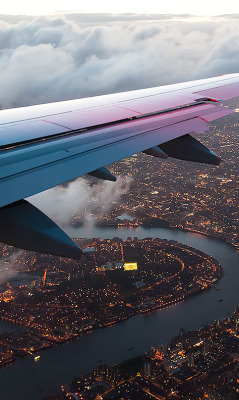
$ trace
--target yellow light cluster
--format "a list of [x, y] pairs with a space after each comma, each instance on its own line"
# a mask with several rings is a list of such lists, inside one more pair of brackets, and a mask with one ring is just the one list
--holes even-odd
[[126, 271], [137, 270], [138, 268], [137, 263], [124, 263], [124, 267], [123, 265], [124, 271]]

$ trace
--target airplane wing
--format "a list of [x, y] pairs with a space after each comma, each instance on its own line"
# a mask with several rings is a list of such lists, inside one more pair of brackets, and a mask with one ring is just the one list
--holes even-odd
[[115, 94], [5, 110], [0, 111], [0, 217], [2, 222], [0, 229], [0, 241], [22, 248], [69, 257], [78, 258], [81, 252], [74, 242], [55, 224], [40, 211], [24, 199], [30, 196], [87, 173], [102, 179], [117, 180], [105, 166], [116, 161], [140, 152], [161, 158], [173, 157], [179, 159], [217, 165], [221, 162], [219, 157], [190, 135], [191, 132], [199, 133], [207, 130], [210, 122], [234, 112], [221, 104], [222, 101], [239, 96], [239, 74], [231, 74], [207, 79]]

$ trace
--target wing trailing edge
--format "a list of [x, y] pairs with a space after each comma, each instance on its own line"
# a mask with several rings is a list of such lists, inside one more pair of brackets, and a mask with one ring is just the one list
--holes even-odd
[[199, 133], [206, 131], [210, 122], [234, 112], [221, 105], [220, 101], [239, 96], [239, 74], [232, 74], [208, 79], [128, 92], [9, 110], [0, 110], [0, 216], [1, 220], [0, 233], [0, 241], [20, 248], [67, 257], [79, 258], [82, 252], [77, 246], [62, 230], [40, 211], [23, 199], [30, 196], [85, 174], [89, 174], [101, 179], [115, 181], [116, 179], [105, 166], [140, 152], [160, 158], [172, 157], [177, 159], [218, 165], [220, 161], [219, 157], [190, 135], [192, 132]]

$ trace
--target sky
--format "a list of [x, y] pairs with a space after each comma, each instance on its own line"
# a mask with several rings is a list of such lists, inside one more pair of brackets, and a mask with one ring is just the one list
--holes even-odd
[[122, 16], [116, 18], [111, 15], [85, 14], [72, 14], [74, 15], [42, 16], [25, 18], [8, 16], [0, 19], [0, 109], [72, 99], [163, 85], [225, 74], [239, 72], [239, 29], [238, 18], [234, 16], [229, 17], [205, 19], [180, 18], [157, 16], [148, 16], [141, 19], [137, 16]]
[[192, 0], [168, 0], [166, 1], [148, 0], [144, 2], [137, 0], [122, 0], [118, 1], [106, 0], [90, 0], [84, 1], [80, 0], [43, 0], [35, 2], [31, 0], [9, 0], [7, 1], [2, 1], [0, 7], [0, 14], [21, 14], [34, 15], [74, 11], [82, 12], [105, 13], [139, 13], [174, 14], [187, 14], [208, 16], [210, 15], [233, 14], [239, 13], [239, 3], [234, 0], [221, 1], [219, 0], [202, 0], [198, 1]]

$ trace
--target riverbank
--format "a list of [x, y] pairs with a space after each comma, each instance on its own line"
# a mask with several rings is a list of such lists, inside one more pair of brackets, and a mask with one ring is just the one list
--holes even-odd
[[[224, 235], [222, 238], [222, 234], [215, 234], [204, 232], [190, 228], [185, 228], [181, 226], [177, 226], [173, 225], [169, 221], [159, 218], [154, 217], [152, 218], [142, 219], [134, 217], [134, 218], [127, 214], [124, 213], [125, 219], [118, 218], [110, 220], [96, 221], [95, 226], [99, 228], [105, 229], [109, 228], [120, 229], [129, 229], [127, 228], [134, 229], [140, 228], [147, 229], [166, 229], [179, 230], [185, 232], [197, 234], [201, 235], [224, 242], [234, 247], [239, 252], [239, 247], [230, 241]], [[72, 224], [73, 229], [82, 228], [87, 230], [87, 228], [83, 222], [79, 224]]]
[[[158, 239], [147, 239], [141, 240], [135, 239], [125, 242], [117, 238], [111, 240], [107, 240], [107, 244], [100, 240], [85, 240], [84, 245], [91, 249], [94, 244], [98, 249], [98, 253], [102, 254], [100, 249], [106, 250], [110, 260], [122, 256], [121, 251], [118, 256], [116, 248], [129, 248], [129, 242], [132, 249], [140, 249], [141, 254], [139, 271], [131, 271], [125, 272], [123, 268], [119, 269], [118, 264], [116, 270], [111, 262], [111, 269], [105, 271], [104, 267], [92, 271], [84, 283], [78, 280], [69, 282], [67, 286], [75, 293], [91, 290], [91, 282], [93, 278], [95, 289], [93, 295], [97, 295], [98, 285], [106, 287], [109, 293], [114, 293], [115, 297], [103, 300], [104, 314], [100, 305], [93, 304], [95, 313], [90, 310], [91, 304], [88, 298], [86, 298], [84, 317], [86, 327], [80, 327], [82, 317], [77, 302], [73, 307], [68, 304], [69, 293], [62, 288], [59, 292], [61, 298], [67, 298], [67, 304], [61, 300], [61, 305], [51, 306], [47, 310], [47, 304], [53, 304], [56, 295], [54, 286], [39, 287], [39, 294], [35, 288], [36, 294], [46, 295], [45, 301], [42, 297], [42, 304], [28, 303], [28, 296], [23, 304], [18, 304], [17, 298], [8, 304], [8, 311], [5, 311], [5, 306], [0, 311], [0, 317], [3, 321], [23, 327], [25, 331], [14, 330], [14, 335], [5, 333], [0, 336], [0, 345], [11, 349], [14, 356], [25, 356], [48, 349], [53, 344], [62, 344], [78, 338], [82, 335], [100, 329], [111, 327], [137, 315], [150, 314], [158, 310], [164, 309], [183, 302], [189, 298], [211, 288], [222, 276], [223, 270], [218, 262], [199, 250], [181, 244], [168, 242]], [[34, 307], [43, 307], [47, 316], [50, 312], [52, 325], [47, 325], [48, 319], [39, 319]], [[71, 324], [72, 328], [64, 330], [60, 327], [58, 317], [64, 307], [63, 317], [66, 325]], [[53, 323], [58, 329], [58, 334], [50, 330]], [[18, 309], [23, 307], [24, 311], [24, 316]], [[137, 257], [135, 250], [131, 257]], [[20, 295], [24, 296], [25, 288]], [[88, 267], [82, 264], [80, 268]], [[36, 326], [35, 314], [38, 322]], [[53, 292], [53, 297], [51, 300], [51, 292]]]
[[124, 397], [126, 387], [132, 398], [144, 398], [146, 393], [153, 398], [167, 398], [172, 397], [172, 391], [175, 387], [175, 377], [177, 384], [177, 394], [175, 398], [190, 398], [193, 390], [193, 398], [202, 398], [209, 393], [215, 391], [224, 398], [234, 398], [235, 389], [238, 385], [221, 385], [221, 375], [226, 373], [229, 377], [235, 375], [235, 370], [238, 370], [239, 340], [237, 325], [239, 318], [239, 307], [232, 316], [222, 321], [205, 326], [199, 330], [186, 332], [182, 328], [178, 336], [171, 339], [167, 345], [152, 348], [145, 354], [140, 357], [134, 358], [114, 366], [100, 365], [88, 375], [76, 377], [65, 385], [61, 385], [61, 391], [55, 394], [55, 399], [60, 400], [66, 397], [69, 392], [78, 398], [79, 394], [84, 397], [115, 399], [115, 393], [120, 394]]
[[[99, 326], [94, 326], [90, 329], [86, 329], [77, 334], [75, 334], [66, 338], [59, 339], [47, 337], [43, 335], [40, 337], [44, 339], [49, 343], [40, 347], [35, 348], [31, 353], [38, 353], [46, 350], [50, 348], [54, 345], [59, 345], [73, 341], [84, 335], [100, 329], [110, 328], [127, 320], [138, 315], [149, 315], [158, 311], [167, 309], [173, 306], [178, 305], [182, 303], [191, 297], [199, 295], [203, 292], [212, 288], [212, 286], [196, 290], [191, 293], [184, 296], [184, 298], [172, 301], [162, 306], [154, 306], [144, 310], [140, 310], [127, 317], [122, 318], [118, 318], [114, 321], [109, 323], [103, 324], [97, 325]], [[30, 355], [28, 351], [20, 351], [13, 346], [7, 344], [0, 340], [0, 346], [6, 347], [12, 350], [15, 356], [11, 363], [16, 361], [16, 357], [25, 357]], [[0, 316], [0, 321], [6, 322], [10, 324], [13, 324], [12, 320], [5, 317]], [[23, 324], [14, 322], [14, 326], [19, 326], [26, 327]], [[1, 365], [0, 363], [0, 368], [8, 365], [8, 363]], [[221, 275], [215, 283], [221, 279], [222, 275]]]
[[[198, 296], [193, 296], [186, 301], [168, 308], [159, 310], [149, 314], [138, 315], [113, 326], [108, 329], [98, 329], [86, 335], [82, 335], [77, 339], [59, 346], [54, 346], [47, 351], [42, 353], [40, 361], [36, 364], [33, 359], [28, 357], [17, 360], [13, 365], [1, 370], [0, 379], [1, 397], [10, 400], [14, 400], [17, 396], [21, 398], [38, 400], [57, 391], [62, 383], [70, 381], [73, 376], [85, 375], [97, 367], [99, 360], [103, 363], [109, 365], [117, 364], [131, 357], [136, 357], [148, 351], [150, 347], [169, 342], [173, 336], [178, 334], [179, 326], [186, 330], [197, 329], [215, 320], [221, 319], [232, 313], [239, 303], [238, 283], [239, 279], [239, 255], [232, 247], [220, 241], [212, 239], [202, 235], [188, 233], [177, 230], [161, 229], [139, 229], [135, 230], [129, 229], [98, 229], [94, 228], [88, 236], [88, 232], [78, 230], [77, 237], [106, 237], [112, 238], [117, 236], [123, 239], [133, 235], [139, 238], [154, 237], [170, 240], [175, 240], [197, 249], [217, 259], [223, 267], [224, 273], [220, 281], [220, 296], [217, 290], [206, 290]], [[218, 297], [223, 297], [224, 302], [218, 302]], [[10, 384], [14, 381], [15, 385]]]
[[198, 235], [204, 236], [208, 238], [220, 241], [227, 244], [227, 245], [232, 246], [239, 254], [239, 248], [234, 244], [230, 242], [224, 238], [223, 239], [220, 235], [218, 236], [214, 235], [205, 233], [203, 232], [191, 229], [182, 228], [178, 227], [171, 226], [170, 229], [175, 230], [179, 230], [183, 232], [186, 232]]

